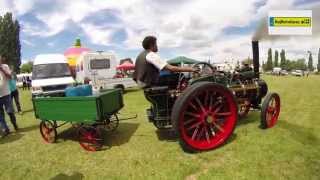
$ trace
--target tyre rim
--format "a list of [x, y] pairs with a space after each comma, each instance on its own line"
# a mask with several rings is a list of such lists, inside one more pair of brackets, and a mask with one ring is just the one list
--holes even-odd
[[223, 89], [217, 88], [213, 88], [202, 91], [201, 90], [194, 96], [189, 99], [184, 106], [179, 120], [179, 126], [181, 133], [183, 139], [191, 146], [197, 149], [202, 150], [211, 149], [216, 147], [223, 143], [230, 135], [233, 131], [236, 122], [237, 116], [237, 109], [233, 99], [232, 95]]
[[273, 127], [276, 123], [277, 122], [280, 110], [280, 98], [277, 96], [273, 96], [270, 100], [267, 107], [266, 114], [266, 119], [267, 127], [269, 128]]
[[100, 149], [102, 145], [101, 143], [102, 139], [100, 138], [100, 134], [97, 132], [99, 131], [93, 128], [89, 128], [83, 127], [79, 129], [79, 142], [80, 144], [85, 150], [90, 151], [96, 151]]
[[41, 134], [44, 140], [48, 143], [52, 143], [54, 140], [56, 135], [54, 129], [53, 124], [47, 121], [43, 121], [41, 124]]

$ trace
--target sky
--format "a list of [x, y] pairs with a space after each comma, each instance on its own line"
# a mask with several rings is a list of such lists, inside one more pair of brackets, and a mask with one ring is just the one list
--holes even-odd
[[[319, 0], [196, 0], [69, 0], [0, 0], [0, 16], [10, 11], [18, 19], [21, 27], [20, 37], [22, 49], [22, 62], [34, 59], [37, 54], [50, 53], [63, 53], [68, 47], [72, 46], [76, 38], [80, 38], [83, 46], [87, 47], [93, 50], [100, 50], [114, 52], [118, 59], [129, 57], [135, 59], [138, 53], [142, 50], [141, 43], [144, 37], [148, 35], [157, 36], [160, 56], [164, 59], [168, 59], [182, 55], [200, 60], [209, 60], [213, 62], [235, 61], [244, 59], [252, 56], [251, 41], [253, 35], [270, 10], [283, 10], [308, 9], [320, 6]], [[318, 36], [313, 35], [302, 39], [292, 37], [287, 39], [271, 40], [266, 39], [260, 42], [260, 59], [265, 60], [268, 47], [280, 50], [284, 48], [289, 59], [306, 58], [309, 50], [316, 56], [320, 45]]]

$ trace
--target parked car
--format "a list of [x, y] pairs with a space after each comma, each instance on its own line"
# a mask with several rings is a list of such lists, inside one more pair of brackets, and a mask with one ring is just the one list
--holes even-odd
[[281, 70], [280, 73], [280, 75], [284, 75], [282, 76], [287, 75], [290, 74], [285, 70]]
[[64, 91], [68, 86], [72, 86], [75, 82], [72, 76], [66, 59], [63, 54], [41, 54], [36, 56], [33, 64], [32, 81], [32, 96], [59, 96], [64, 95]]
[[304, 72], [301, 70], [293, 70], [291, 73], [292, 75], [301, 77], [304, 76]]

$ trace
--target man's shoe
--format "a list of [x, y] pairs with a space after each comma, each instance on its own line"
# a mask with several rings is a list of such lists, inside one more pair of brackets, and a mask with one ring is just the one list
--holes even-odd
[[5, 137], [10, 134], [10, 131], [8, 129], [6, 132], [5, 130], [2, 136], [3, 137]]

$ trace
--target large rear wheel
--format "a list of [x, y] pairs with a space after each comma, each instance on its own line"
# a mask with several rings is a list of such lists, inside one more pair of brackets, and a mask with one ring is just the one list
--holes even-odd
[[202, 151], [216, 148], [224, 143], [230, 136], [232, 134], [235, 127], [238, 116], [237, 105], [234, 97], [230, 90], [221, 85], [209, 82], [199, 82], [186, 89], [184, 93], [178, 98], [174, 105], [172, 112], [172, 122], [179, 137], [180, 143], [183, 149], [189, 152]]

